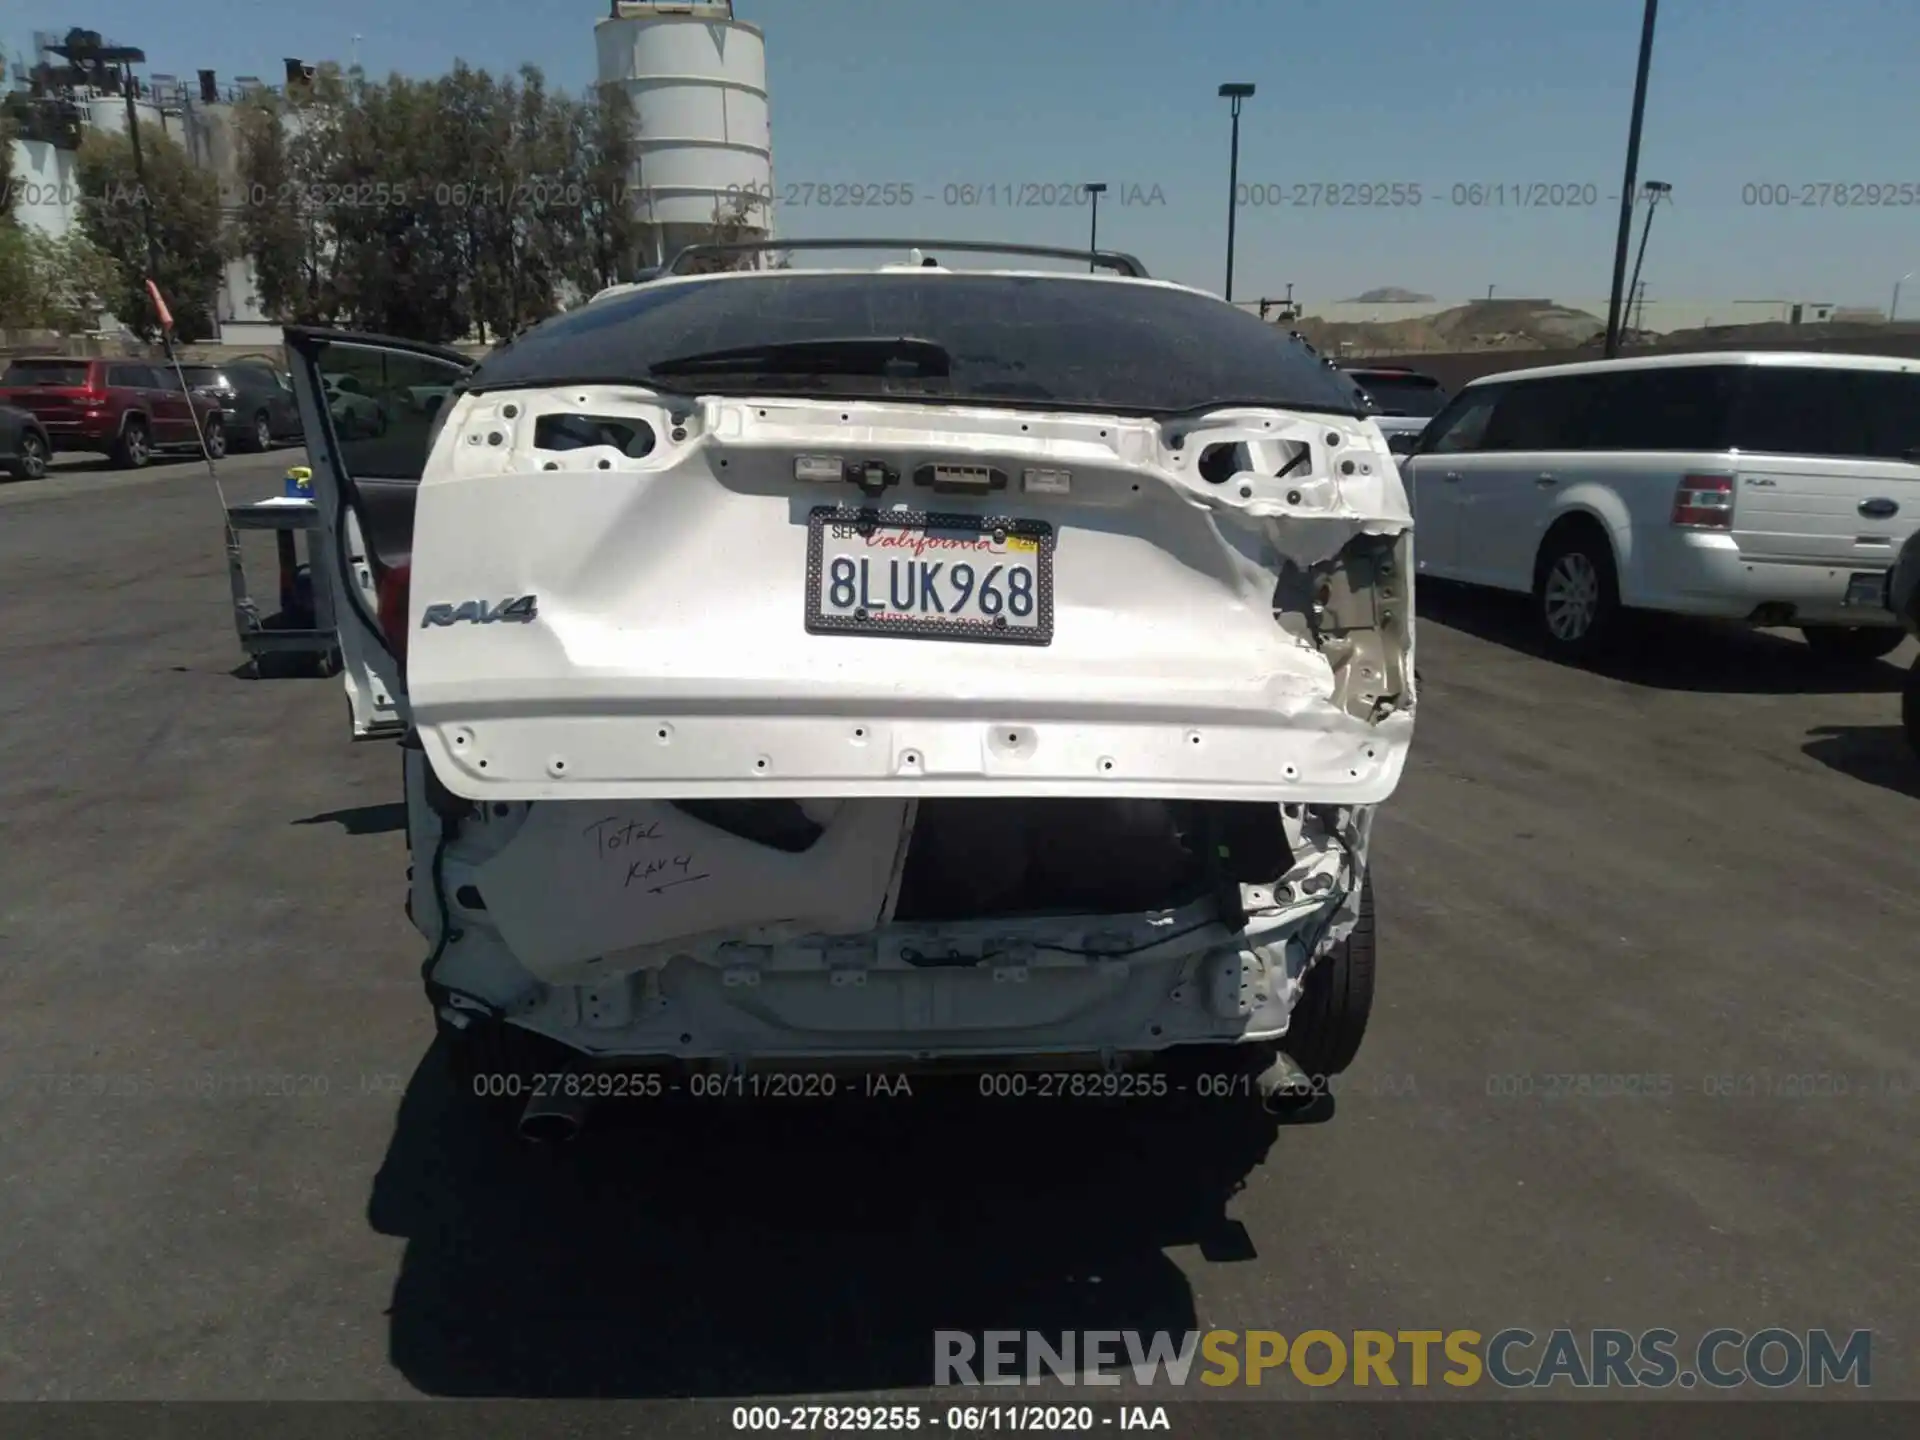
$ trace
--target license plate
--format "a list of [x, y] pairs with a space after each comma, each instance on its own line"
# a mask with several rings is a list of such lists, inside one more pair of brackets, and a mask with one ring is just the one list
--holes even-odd
[[1891, 572], [1868, 572], [1851, 574], [1843, 603], [1847, 607], [1889, 608], [1888, 587]]
[[1049, 523], [1025, 519], [817, 506], [809, 515], [806, 628], [809, 632], [1046, 646], [1052, 639], [1055, 534]]

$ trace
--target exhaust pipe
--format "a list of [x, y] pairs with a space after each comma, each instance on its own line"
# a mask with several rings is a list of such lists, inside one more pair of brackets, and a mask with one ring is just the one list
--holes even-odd
[[518, 1134], [525, 1140], [545, 1145], [558, 1144], [573, 1140], [585, 1129], [588, 1106], [585, 1096], [552, 1093], [531, 1097], [518, 1123]]
[[1276, 1052], [1272, 1063], [1255, 1077], [1253, 1087], [1265, 1111], [1272, 1116], [1292, 1113], [1316, 1097], [1312, 1079], [1285, 1052]]

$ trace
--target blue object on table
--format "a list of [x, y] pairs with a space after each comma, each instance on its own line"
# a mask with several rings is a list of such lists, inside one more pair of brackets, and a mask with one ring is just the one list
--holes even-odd
[[308, 466], [293, 466], [286, 471], [283, 492], [285, 498], [311, 500], [313, 496], [311, 472]]

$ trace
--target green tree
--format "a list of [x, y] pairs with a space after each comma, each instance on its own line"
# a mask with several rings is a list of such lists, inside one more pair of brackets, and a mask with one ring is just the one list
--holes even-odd
[[118, 299], [121, 283], [119, 266], [77, 230], [57, 239], [30, 227], [10, 224], [0, 226], [0, 327], [52, 330], [69, 334], [95, 329], [101, 317]]
[[172, 313], [177, 337], [188, 342], [214, 335], [213, 303], [222, 277], [225, 255], [218, 184], [212, 173], [195, 167], [180, 146], [154, 127], [141, 128], [145, 182], [136, 177], [129, 138], [95, 131], [86, 138], [77, 157], [81, 227], [88, 240], [117, 264], [120, 278], [110, 308], [124, 324], [147, 339], [158, 338], [159, 322], [145, 291], [148, 256], [142, 206], [150, 206], [158, 256], [156, 281]]
[[236, 164], [240, 195], [230, 243], [253, 261], [255, 284], [264, 312], [283, 321], [310, 322], [325, 320], [312, 306], [316, 278], [300, 217], [292, 203], [295, 170], [284, 109], [279, 97], [263, 89], [249, 93], [235, 106]]
[[572, 173], [578, 177], [581, 204], [568, 256], [567, 279], [576, 297], [585, 299], [602, 289], [630, 278], [638, 264], [642, 233], [630, 196], [632, 178], [638, 158], [634, 108], [624, 86], [610, 83], [597, 86], [572, 113]]

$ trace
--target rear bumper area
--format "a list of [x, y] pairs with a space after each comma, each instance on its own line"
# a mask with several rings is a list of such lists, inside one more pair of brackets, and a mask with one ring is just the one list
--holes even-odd
[[[1336, 891], [1257, 919], [1245, 934], [1231, 935], [1202, 906], [1140, 920], [1075, 921], [1082, 948], [1117, 956], [1106, 960], [1065, 953], [1017, 939], [1020, 926], [947, 927], [940, 935], [914, 926], [876, 936], [892, 959], [862, 960], [859, 947], [797, 946], [702, 959], [687, 955], [596, 984], [536, 986], [502, 1018], [565, 1045], [587, 1061], [638, 1065], [706, 1060], [738, 1065], [780, 1063], [835, 1069], [874, 1064], [1064, 1062], [1153, 1055], [1180, 1046], [1258, 1043], [1283, 1038], [1313, 949], [1339, 917], [1346, 895]], [[1166, 931], [1168, 940], [1144, 949], [1113, 943], [1145, 926]], [[901, 946], [923, 958], [910, 964], [896, 958]], [[466, 1019], [456, 1001], [444, 1014]]]
[[111, 427], [44, 420], [40, 421], [47, 433], [50, 447], [53, 451], [104, 452], [111, 450], [117, 437], [117, 432]]
[[1372, 809], [1273, 807], [1281, 843], [1261, 851], [1246, 830], [1199, 841], [1193, 854], [1241, 854], [1263, 883], [1212, 878], [1171, 890], [1149, 820], [1159, 807], [1116, 807], [1097, 835], [1045, 834], [1043, 851], [1013, 868], [1069, 873], [1068, 902], [1101, 912], [1055, 913], [1015, 899], [990, 815], [942, 833], [926, 802], [838, 801], [812, 837], [730, 833], [724, 808], [587, 802], [483, 807], [441, 852], [417, 754], [408, 765], [415, 874], [410, 913], [431, 940], [444, 899], [449, 927], [430, 986], [448, 1023], [489, 1015], [543, 1035], [594, 1061], [619, 1064], [813, 1062], [834, 1066], [939, 1060], [1146, 1055], [1183, 1045], [1253, 1043], [1283, 1037], [1310, 966], [1357, 924]]
[[1632, 576], [1623, 599], [1631, 606], [1666, 612], [1778, 625], [1828, 625], [1873, 628], [1898, 627], [1898, 617], [1878, 604], [1846, 604], [1852, 577], [1885, 571], [1894, 561], [1890, 551], [1883, 561], [1867, 557], [1844, 564], [1744, 557], [1733, 536], [1700, 532], [1667, 532], [1638, 538]]

